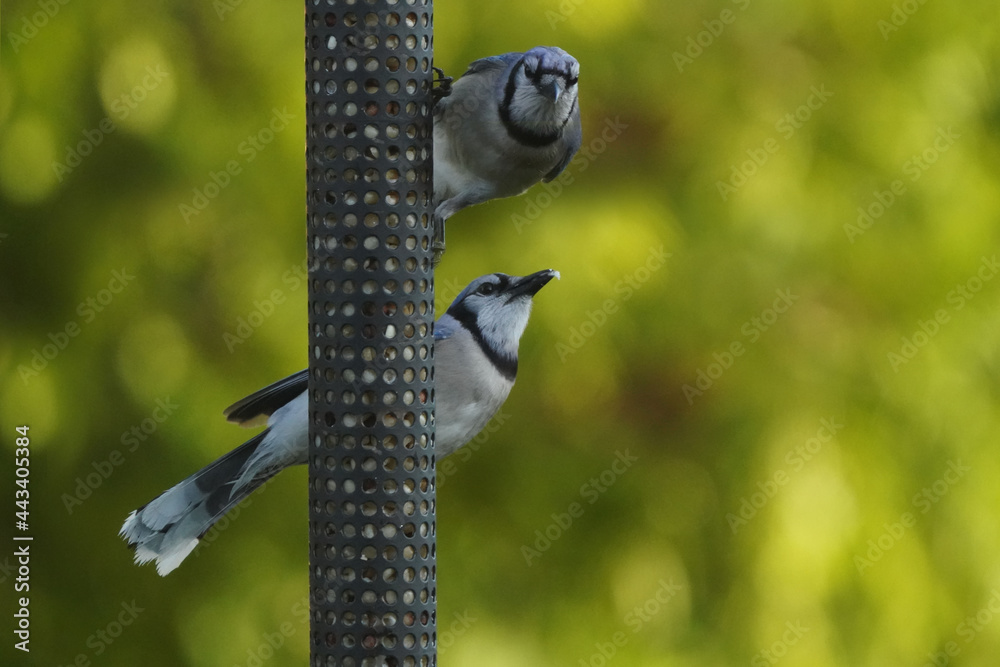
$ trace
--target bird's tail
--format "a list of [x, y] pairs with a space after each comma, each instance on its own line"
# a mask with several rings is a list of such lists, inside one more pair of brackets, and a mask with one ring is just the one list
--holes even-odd
[[155, 560], [158, 574], [164, 576], [176, 568], [197, 545], [199, 539], [225, 514], [281, 469], [272, 467], [259, 470], [251, 476], [250, 469], [261, 458], [253, 456], [271, 429], [268, 429], [174, 486], [128, 516], [119, 533], [135, 551], [135, 562], [140, 565]]

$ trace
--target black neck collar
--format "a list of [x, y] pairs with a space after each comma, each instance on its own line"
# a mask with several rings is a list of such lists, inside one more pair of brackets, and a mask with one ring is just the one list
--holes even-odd
[[484, 354], [502, 376], [511, 382], [515, 380], [518, 364], [517, 356], [512, 357], [502, 353], [493, 348], [485, 339], [473, 313], [464, 307], [459, 307], [449, 311], [472, 336]]

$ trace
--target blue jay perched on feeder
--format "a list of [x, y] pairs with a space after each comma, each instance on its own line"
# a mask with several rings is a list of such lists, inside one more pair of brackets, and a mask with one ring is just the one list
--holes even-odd
[[[174, 570], [197, 545], [199, 538], [226, 513], [266, 481], [289, 466], [308, 462], [308, 371], [304, 370], [277, 382], [232, 405], [224, 411], [229, 421], [250, 426], [267, 416], [266, 430], [171, 488], [128, 516], [119, 533], [134, 550], [137, 565], [155, 560], [161, 577]], [[506, 400], [516, 377], [519, 341], [527, 325], [534, 295], [559, 272], [545, 270], [521, 278], [499, 273], [484, 275], [468, 285], [435, 324], [436, 423], [435, 454], [441, 458], [457, 450], [482, 430]]]
[[451, 215], [464, 208], [495, 198], [519, 195], [541, 180], [547, 182], [561, 174], [581, 145], [582, 131], [578, 101], [579, 62], [561, 48], [537, 46], [524, 53], [516, 52], [475, 60], [460, 78], [444, 90], [435, 106], [433, 127], [435, 220], [434, 248], [438, 258], [444, 251], [444, 223]]

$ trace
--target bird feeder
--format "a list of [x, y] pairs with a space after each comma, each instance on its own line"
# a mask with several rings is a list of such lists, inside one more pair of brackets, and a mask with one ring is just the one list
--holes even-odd
[[416, 667], [436, 664], [436, 603], [434, 401], [434, 287], [432, 261], [432, 4], [430, 0], [306, 0], [305, 17], [307, 226], [309, 267], [309, 496], [311, 663], [313, 667]]

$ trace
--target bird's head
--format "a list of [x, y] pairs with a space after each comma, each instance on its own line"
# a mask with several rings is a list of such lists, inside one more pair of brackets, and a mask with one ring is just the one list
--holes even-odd
[[501, 273], [487, 274], [472, 281], [456, 298], [448, 309], [446, 313], [459, 322], [491, 350], [501, 356], [516, 360], [519, 341], [526, 327], [531, 309], [533, 296], [554, 277], [558, 279], [558, 271], [547, 269], [523, 277], [511, 276]]
[[529, 125], [561, 126], [576, 108], [579, 64], [576, 59], [561, 48], [539, 46], [531, 49], [525, 53], [515, 74], [515, 94], [512, 101], [521, 121]]

